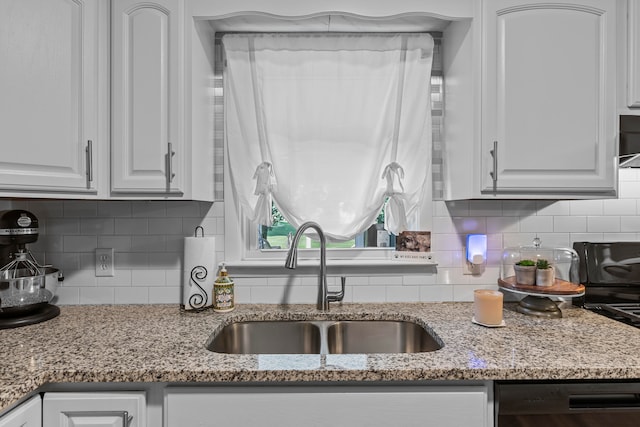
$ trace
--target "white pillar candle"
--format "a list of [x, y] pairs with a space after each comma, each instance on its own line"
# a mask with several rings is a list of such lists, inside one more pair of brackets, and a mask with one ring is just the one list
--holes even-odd
[[489, 325], [501, 325], [503, 318], [503, 294], [496, 290], [480, 289], [478, 290], [474, 290], [474, 319], [479, 323]]

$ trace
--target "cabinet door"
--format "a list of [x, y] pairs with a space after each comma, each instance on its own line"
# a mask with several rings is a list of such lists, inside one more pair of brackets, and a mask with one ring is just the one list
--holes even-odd
[[640, 0], [628, 0], [627, 23], [627, 31], [628, 29], [627, 40], [628, 45], [627, 54], [627, 106], [631, 108], [640, 108]]
[[167, 427], [223, 425], [241, 427], [251, 427], [259, 425], [287, 427], [310, 426], [354, 427], [386, 427], [394, 425], [423, 427], [428, 426], [448, 427], [463, 426], [488, 427], [490, 423], [487, 392], [485, 387], [383, 387], [286, 387], [233, 387], [201, 389], [176, 389], [167, 391], [166, 404]]
[[102, 143], [97, 136], [98, 68], [98, 0], [2, 0], [0, 4], [0, 91], [0, 190], [76, 193], [95, 193], [96, 144]]
[[45, 393], [43, 403], [43, 427], [146, 427], [146, 400], [144, 392], [79, 393], [54, 392]]
[[112, 193], [182, 193], [183, 165], [186, 154], [181, 129], [182, 93], [180, 86], [182, 28], [180, 2], [176, 0], [159, 0], [148, 2], [133, 0], [114, 0], [112, 6]]
[[36, 395], [7, 414], [0, 418], [0, 427], [42, 427], [42, 400], [40, 395]]
[[582, 0], [566, 3], [531, 0], [491, 0], [485, 2], [483, 24], [485, 54], [484, 58], [482, 140], [483, 152], [482, 173], [482, 193], [513, 194], [553, 194], [559, 196], [577, 194], [615, 195], [616, 179], [615, 89], [616, 51], [615, 38], [616, 0]]

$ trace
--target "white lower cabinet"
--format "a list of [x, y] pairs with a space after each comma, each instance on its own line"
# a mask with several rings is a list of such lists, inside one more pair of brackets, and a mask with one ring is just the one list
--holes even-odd
[[232, 425], [236, 427], [264, 426], [293, 427], [303, 426], [362, 427], [387, 427], [393, 425], [424, 427], [431, 426], [446, 427], [461, 426], [488, 427], [492, 424], [492, 415], [489, 409], [489, 392], [486, 386], [444, 386], [266, 386], [244, 387], [229, 386], [217, 387], [182, 387], [168, 388], [165, 394], [165, 427]]
[[0, 418], [0, 427], [42, 427], [42, 400], [40, 395], [38, 394]]
[[83, 393], [51, 392], [44, 395], [42, 412], [43, 416], [43, 427], [146, 427], [146, 399], [145, 392], [99, 392]]

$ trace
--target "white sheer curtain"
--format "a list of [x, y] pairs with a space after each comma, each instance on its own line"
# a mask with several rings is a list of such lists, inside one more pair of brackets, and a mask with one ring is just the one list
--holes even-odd
[[368, 228], [375, 220], [386, 199], [390, 199], [386, 211], [387, 228], [396, 234], [406, 229], [407, 218], [418, 209], [430, 168], [431, 139], [430, 78], [434, 40], [427, 34], [310, 34], [232, 34], [222, 37], [226, 57], [225, 82], [227, 152], [231, 177], [236, 198], [244, 213], [259, 224], [271, 225], [271, 199], [290, 223], [296, 227], [309, 220], [317, 221], [331, 239], [347, 239]]

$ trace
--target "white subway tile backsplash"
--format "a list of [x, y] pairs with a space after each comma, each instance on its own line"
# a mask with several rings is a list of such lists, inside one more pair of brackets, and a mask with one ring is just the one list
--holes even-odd
[[124, 288], [114, 288], [114, 300], [115, 304], [147, 304], [149, 300], [149, 292], [148, 288], [144, 287], [128, 287]]
[[183, 223], [182, 218], [148, 218], [148, 233], [152, 235], [178, 235], [183, 236]]
[[132, 216], [137, 217], [151, 218], [158, 217], [166, 217], [166, 201], [133, 201], [131, 206], [132, 208]]
[[456, 232], [460, 234], [479, 233], [486, 233], [486, 218], [482, 217], [457, 217], [453, 219], [454, 225]]
[[550, 232], [554, 231], [554, 217], [550, 216], [529, 216], [525, 217], [520, 217], [520, 232], [533, 232], [535, 233]]
[[[63, 270], [66, 279], [59, 288], [57, 298], [59, 304], [164, 303], [177, 304], [181, 302], [182, 260], [184, 237], [193, 236], [196, 226], [203, 226], [206, 236], [216, 236], [216, 262], [224, 262], [224, 203], [181, 201], [85, 201], [25, 200], [3, 202], [7, 208], [23, 208], [32, 211], [40, 220], [40, 239], [30, 246], [39, 260], [48, 262]], [[471, 301], [473, 289], [486, 287], [495, 289], [503, 248], [521, 245], [530, 246], [534, 237], [540, 237], [544, 246], [571, 246], [574, 241], [640, 240], [640, 173], [635, 170], [620, 171], [620, 199], [559, 201], [549, 200], [476, 200], [433, 203], [432, 234], [432, 253], [438, 265], [432, 273], [404, 275], [354, 276], [347, 278], [345, 302], [438, 301]], [[277, 277], [236, 277], [236, 302], [241, 303], [315, 303], [317, 288], [317, 276], [290, 275]], [[462, 250], [468, 233], [486, 233], [488, 237], [488, 262], [482, 276], [463, 275]], [[97, 247], [114, 248], [115, 276], [95, 278], [95, 251]], [[339, 277], [328, 277], [329, 289], [338, 290]]]
[[75, 305], [80, 304], [80, 287], [71, 287], [63, 285], [64, 286], [59, 286], [56, 292], [56, 295], [53, 301], [55, 304], [66, 305]]
[[22, 208], [30, 211], [39, 218], [51, 218], [58, 217], [56, 218], [64, 217], [64, 202], [61, 200], [33, 200], [27, 201], [25, 200], [18, 204], [23, 206], [19, 206], [14, 202], [12, 208], [16, 209]]
[[587, 219], [587, 232], [619, 232], [621, 225], [621, 221], [620, 217], [616, 216], [588, 216]]
[[453, 287], [449, 285], [430, 285], [426, 286], [419, 286], [419, 301], [424, 302], [438, 302], [453, 301]]
[[553, 230], [555, 232], [569, 233], [576, 232], [583, 233], [587, 231], [587, 216], [575, 216], [558, 216], [554, 217]]
[[148, 289], [149, 297], [149, 303], [154, 304], [176, 304], [176, 310], [181, 298], [181, 288], [178, 286], [172, 286], [170, 287], [156, 287]]
[[433, 274], [427, 274], [423, 275], [408, 275], [403, 277], [403, 285], [412, 286], [434, 285], [436, 282], [437, 275]]
[[153, 252], [148, 254], [148, 266], [153, 269], [164, 269], [168, 271], [175, 270], [182, 270], [182, 253], [174, 252]]
[[81, 288], [80, 291], [79, 304], [113, 304], [115, 301], [114, 294], [115, 296], [114, 288], [104, 287], [106, 288]]
[[388, 276], [384, 275], [382, 276], [373, 276], [369, 278], [370, 285], [379, 285], [386, 286], [403, 285], [403, 276]]
[[99, 218], [80, 218], [80, 230], [81, 234], [86, 235], [110, 235], [114, 234], [114, 218], [107, 218], [101, 217]]
[[640, 188], [639, 181], [619, 181], [618, 197], [621, 199], [640, 199]]
[[386, 302], [386, 286], [378, 285], [379, 286], [358, 287], [352, 288], [352, 301], [357, 303], [358, 302]]
[[117, 269], [114, 273], [113, 277], [108, 276], [106, 277], [96, 277], [98, 287], [102, 287], [106, 286], [113, 287], [132, 287], [132, 274], [131, 270]]
[[97, 201], [87, 201], [83, 200], [79, 201], [71, 200], [65, 200], [63, 206], [63, 212], [65, 217], [75, 217], [80, 218], [93, 217], [97, 216]]
[[44, 221], [39, 221], [39, 228], [44, 225], [44, 233], [51, 235], [80, 235], [81, 226], [80, 228], [81, 223], [75, 218], [63, 218], [53, 217], [47, 219]]
[[571, 214], [571, 210], [569, 201], [559, 201], [545, 200], [543, 201], [536, 201], [536, 214], [540, 215], [565, 216]]
[[132, 213], [131, 201], [99, 201], [97, 205], [97, 215], [100, 217], [114, 218], [117, 217], [130, 217]]
[[536, 213], [536, 202], [532, 200], [506, 200], [502, 202], [502, 216], [508, 217], [511, 216], [528, 216]]
[[494, 200], [470, 200], [469, 203], [469, 216], [477, 217], [488, 216], [502, 216], [502, 201]]
[[194, 218], [200, 218], [200, 202], [194, 201], [173, 201], [166, 204], [165, 208], [167, 217]]
[[587, 215], [585, 216], [603, 215], [604, 209], [604, 205], [602, 200], [575, 200], [570, 202], [570, 211], [571, 215]]
[[163, 287], [167, 285], [165, 272], [164, 270], [145, 269], [141, 270], [132, 270], [132, 283], [136, 283], [136, 286], [159, 287]]
[[620, 231], [625, 233], [630, 232], [640, 232], [640, 217], [636, 216], [624, 216], [620, 218]]
[[513, 233], [519, 232], [519, 217], [486, 217], [486, 232], [489, 233], [495, 234], [508, 232]]
[[465, 200], [454, 201], [444, 202], [444, 208], [440, 204], [438, 207], [438, 215], [454, 217], [459, 216], [469, 216], [470, 212], [470, 202]]
[[93, 235], [81, 236], [76, 236], [71, 235], [67, 236], [63, 236], [63, 247], [65, 252], [94, 252], [97, 245], [97, 236]]
[[620, 232], [622, 233], [603, 233], [603, 241], [638, 241], [638, 233], [626, 233]]
[[148, 234], [148, 218], [115, 218], [114, 223], [114, 234], [121, 235]]
[[613, 199], [611, 200], [604, 200], [604, 209], [603, 214], [609, 216], [622, 216], [637, 215], [637, 201], [633, 199]]
[[145, 236], [141, 236], [133, 235], [131, 241], [131, 252], [164, 252], [166, 249], [166, 237], [162, 235]]
[[113, 248], [115, 252], [131, 252], [131, 236], [98, 236], [98, 248]]
[[114, 252], [114, 267], [116, 270], [121, 269], [131, 270], [140, 269], [145, 269], [149, 268], [149, 258], [150, 254], [146, 253], [126, 252]]
[[386, 296], [386, 302], [406, 302], [419, 301], [420, 295], [420, 290], [419, 286], [388, 286]]
[[455, 233], [456, 231], [455, 225], [452, 217], [434, 217], [432, 220], [432, 228], [433, 233], [441, 234], [446, 233]]

